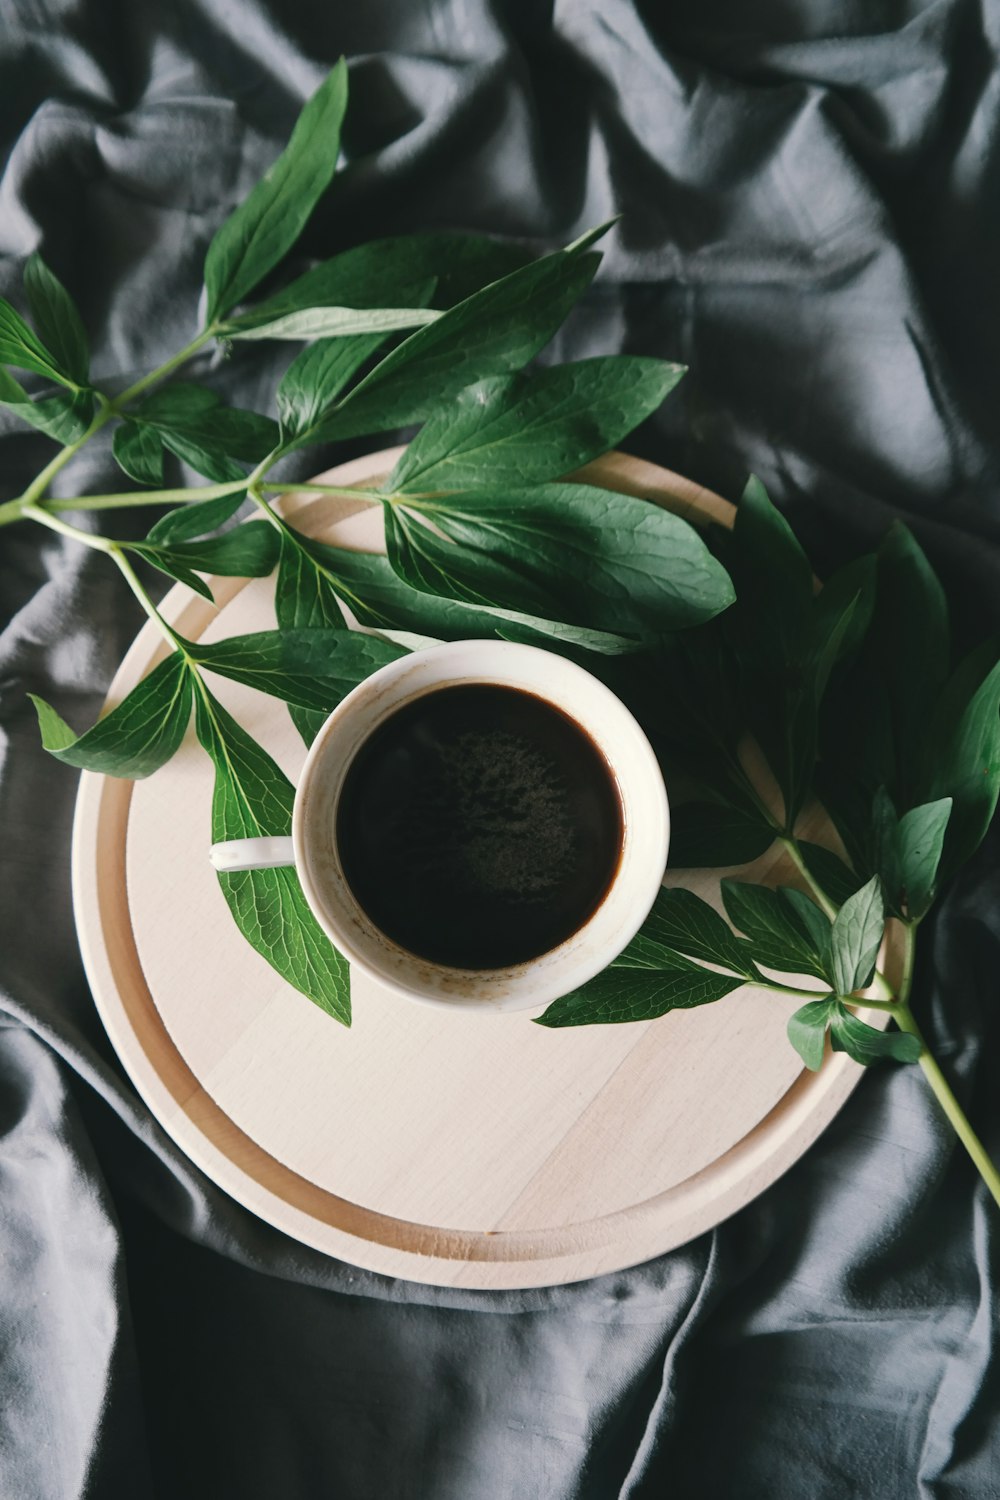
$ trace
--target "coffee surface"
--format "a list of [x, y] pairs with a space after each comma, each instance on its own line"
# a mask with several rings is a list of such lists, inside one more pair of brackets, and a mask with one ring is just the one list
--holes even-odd
[[415, 954], [442, 965], [473, 969], [502, 968], [534, 958], [558, 945], [587, 921], [605, 896], [617, 869], [623, 838], [623, 815], [616, 782], [603, 756], [581, 726], [540, 698], [511, 687], [460, 684], [435, 690], [402, 707], [375, 730], [350, 765], [338, 806], [336, 835], [344, 875], [360, 905], [384, 935]]

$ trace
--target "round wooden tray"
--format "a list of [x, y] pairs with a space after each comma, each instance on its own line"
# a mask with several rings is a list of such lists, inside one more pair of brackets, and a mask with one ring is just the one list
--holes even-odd
[[[212, 767], [191, 733], [169, 765], [139, 784], [83, 774], [74, 829], [74, 895], [81, 949], [100, 1015], [127, 1073], [161, 1125], [209, 1177], [246, 1207], [308, 1245], [374, 1271], [432, 1284], [482, 1288], [520, 1288], [570, 1282], [634, 1264], [684, 1243], [745, 1205], [804, 1153], [850, 1093], [862, 1071], [843, 1054], [829, 1057], [818, 1075], [805, 1073], [783, 1035], [790, 1004], [771, 994], [745, 989], [715, 1005], [641, 1024], [549, 1032], [522, 1015], [445, 1014], [396, 998], [359, 975], [354, 978], [354, 1027], [344, 1030], [282, 981], [237, 933], [208, 860]], [[187, 635], [208, 639], [273, 627], [272, 580], [215, 579], [216, 608], [178, 585], [167, 595], [163, 613]], [[731, 522], [732, 506], [678, 476], [616, 453], [589, 468], [586, 477], [691, 515]], [[280, 702], [216, 677], [212, 689], [294, 779], [305, 752]], [[371, 551], [380, 546], [378, 509], [301, 493], [284, 498], [285, 511], [307, 532]], [[161, 637], [148, 625], [131, 648], [109, 691], [115, 704], [165, 653]], [[397, 452], [382, 452], [333, 470], [329, 483], [362, 484], [389, 470]], [[715, 873], [672, 871], [670, 877], [717, 901]], [[754, 877], [795, 879], [766, 855]]]

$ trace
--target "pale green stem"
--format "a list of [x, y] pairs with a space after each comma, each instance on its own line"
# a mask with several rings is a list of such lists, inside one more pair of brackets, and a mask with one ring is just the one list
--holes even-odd
[[[760, 987], [766, 988], [775, 992], [812, 1001], [825, 999], [828, 995], [828, 991], [820, 989], [809, 989], [791, 986], [767, 978]], [[751, 980], [747, 982], [757, 984], [760, 982]]]
[[200, 333], [177, 353], [160, 366], [142, 377], [115, 398], [110, 404], [114, 414], [119, 414], [122, 408], [151, 386], [167, 377], [192, 358], [215, 336], [215, 327], [209, 327]]
[[812, 892], [817, 902], [832, 922], [838, 910], [810, 873], [800, 852], [797, 841], [793, 835], [783, 835], [778, 839], [781, 844]]
[[115, 543], [107, 538], [84, 531], [70, 524], [36, 504], [23, 505], [21, 513], [24, 518], [33, 520], [53, 531], [77, 541], [93, 549], [110, 554], [114, 549]]
[[[51, 481], [110, 419], [115, 413], [111, 404], [103, 396], [99, 396], [99, 408], [86, 432], [77, 440], [63, 447], [40, 472], [18, 499], [4, 506], [2, 510], [20, 513], [26, 506], [34, 504], [43, 494]], [[17, 519], [17, 514], [11, 514], [11, 519]]]
[[900, 1029], [916, 1038], [922, 1047], [918, 1062], [939, 1104], [972, 1160], [994, 1200], [1000, 1207], [1000, 1173], [973, 1129], [940, 1067], [930, 1052], [923, 1034], [910, 1009], [909, 1002], [914, 970], [916, 932], [914, 924], [906, 924], [903, 966], [896, 1004], [883, 1007], [890, 1010]]
[[135, 572], [121, 545], [113, 540], [87, 532], [36, 506], [26, 506], [24, 512], [26, 518], [35, 520], [49, 529], [83, 544], [112, 558], [147, 615], [157, 626], [173, 648], [183, 650], [176, 635], [160, 614]]
[[[154, 384], [164, 379], [194, 356], [215, 333], [214, 327], [205, 330], [170, 359], [138, 380], [112, 400], [97, 391], [98, 409], [87, 430], [76, 440], [60, 449], [19, 497], [0, 506], [0, 526], [18, 520], [28, 507], [36, 504], [44, 494], [52, 480], [111, 419], [122, 414], [122, 409], [133, 399]], [[67, 509], [105, 508], [96, 506], [83, 506], [76, 502], [64, 502], [60, 508]]]
[[237, 493], [246, 488], [247, 479], [212, 485], [138, 492], [124, 492], [82, 497], [72, 499], [50, 498], [35, 503], [48, 511], [97, 511], [135, 508], [153, 505], [181, 503], [193, 503], [220, 498]]
[[268, 483], [257, 486], [260, 490], [270, 493], [315, 493], [330, 496], [362, 500], [371, 503], [377, 503], [392, 498], [370, 489], [334, 486], [316, 483], [300, 483], [291, 481], [283, 483]]

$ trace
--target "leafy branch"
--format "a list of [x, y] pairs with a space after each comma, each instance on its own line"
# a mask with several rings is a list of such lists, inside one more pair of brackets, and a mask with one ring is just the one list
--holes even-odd
[[[665, 361], [624, 357], [593, 359], [536, 374], [524, 371], [588, 287], [601, 257], [590, 248], [609, 225], [535, 261], [518, 247], [462, 235], [410, 235], [356, 247], [319, 264], [256, 304], [247, 299], [286, 256], [333, 177], [347, 97], [346, 68], [341, 62], [306, 105], [285, 152], [214, 237], [205, 258], [204, 326], [184, 348], [118, 393], [92, 382], [86, 332], [69, 294], [37, 255], [24, 268], [29, 318], [0, 301], [0, 359], [45, 384], [31, 395], [8, 370], [0, 374], [0, 402], [62, 445], [24, 492], [0, 505], [0, 525], [32, 521], [108, 556], [164, 637], [173, 654], [93, 728], [78, 736], [43, 701], [35, 699], [45, 746], [63, 762], [113, 775], [148, 776], [177, 751], [194, 711], [197, 736], [215, 765], [214, 831], [287, 832], [293, 792], [276, 766], [214, 699], [204, 677], [214, 671], [280, 697], [306, 741], [347, 690], [418, 638], [496, 636], [542, 642], [559, 651], [638, 652], [648, 635], [700, 622], [730, 604], [733, 590], [724, 568], [690, 527], [651, 504], [553, 483], [614, 445], [659, 405], [684, 372]], [[383, 490], [312, 487], [383, 507], [389, 532], [417, 527], [425, 551], [431, 505], [437, 531], [452, 530], [438, 555], [440, 577], [425, 576], [394, 546], [388, 559], [328, 546], [301, 535], [268, 500], [288, 487], [268, 477], [282, 459], [311, 445], [411, 423], [424, 426]], [[290, 870], [219, 877], [234, 918], [247, 939], [287, 980], [342, 1021], [350, 1018], [348, 968], [321, 935]], [[206, 648], [184, 639], [160, 616], [137, 569], [143, 563], [211, 599], [207, 575], [276, 576], [276, 629]], [[263, 339], [296, 345], [276, 391], [277, 418], [225, 405], [216, 392], [180, 374], [210, 343]], [[106, 427], [118, 466], [138, 488], [61, 500], [49, 488], [62, 469]], [[82, 530], [63, 514], [169, 506], [141, 541]], [[209, 483], [189, 488], [167, 484], [167, 463], [182, 463]], [[261, 519], [230, 525], [248, 498]], [[592, 554], [590, 577], [578, 577], [580, 549]], [[632, 574], [645, 580], [633, 607]], [[531, 573], [528, 538], [538, 558]]]
[[[632, 703], [690, 796], [674, 813], [671, 858], [675, 867], [729, 869], [754, 862], [778, 844], [807, 890], [721, 880], [723, 915], [685, 889], [665, 889], [635, 941], [601, 976], [550, 1006], [539, 1022], [551, 1026], [652, 1019], [673, 1009], [720, 999], [747, 984], [806, 1000], [788, 1019], [788, 1036], [809, 1069], [820, 1067], [828, 1044], [865, 1066], [885, 1058], [918, 1064], [998, 1203], [1000, 1177], [931, 1054], [910, 1006], [918, 930], [950, 876], [974, 854], [992, 818], [1000, 792], [1000, 667], [991, 641], [951, 666], [948, 615], [942, 587], [910, 531], [897, 524], [876, 553], [851, 563], [816, 589], [807, 557], [758, 481], [750, 480], [731, 531], [713, 539], [737, 586], [737, 602], [724, 616], [674, 641], [653, 662], [613, 664], [604, 675]], [[901, 930], [903, 961], [896, 983], [875, 967], [891, 921]], [[854, 1014], [858, 1005], [884, 1012], [896, 1030], [881, 1031]], [[773, 978], [776, 973], [819, 981], [805, 992]], [[803, 835], [819, 821], [832, 836], [825, 846]]]
[[[953, 665], [943, 589], [906, 528], [816, 588], [806, 554], [755, 478], [747, 485], [731, 535], [718, 528], [707, 538], [654, 504], [572, 481], [574, 472], [621, 441], [667, 397], [685, 372], [666, 361], [615, 355], [539, 370], [531, 365], [592, 282], [606, 225], [537, 260], [520, 247], [457, 234], [403, 235], [355, 247], [313, 266], [254, 303], [256, 288], [282, 264], [335, 175], [348, 78], [342, 61], [306, 104], [284, 153], [214, 236], [206, 254], [202, 328], [184, 348], [119, 391], [92, 380], [86, 330], [69, 294], [37, 254], [24, 266], [25, 315], [0, 298], [0, 404], [55, 442], [58, 449], [22, 493], [0, 504], [0, 524], [39, 524], [106, 555], [162, 634], [171, 653], [117, 706], [79, 736], [42, 699], [34, 698], [45, 748], [66, 764], [121, 777], [149, 776], [175, 754], [191, 723], [214, 768], [212, 839], [288, 833], [294, 792], [277, 766], [215, 699], [205, 678], [214, 673], [282, 699], [306, 743], [339, 700], [372, 670], [430, 639], [489, 637], [526, 641], [583, 660], [632, 706], [687, 800], [675, 810], [672, 857], [678, 868], [746, 866], [778, 843], [807, 890], [722, 880], [723, 913], [683, 888], [664, 889], [639, 935], [600, 977], [553, 1004], [539, 1020], [547, 1027], [647, 1019], [722, 999], [749, 985], [798, 1002], [787, 1031], [807, 1067], [819, 1068], [828, 1045], [865, 1064], [884, 1058], [917, 1061], [999, 1203], [1000, 1179], [925, 1044], [909, 1005], [917, 931], [947, 880], [977, 849], [1000, 792], [1000, 666], [992, 643]], [[273, 507], [275, 465], [305, 448], [415, 424], [420, 429], [381, 488], [299, 486], [381, 507], [388, 555], [356, 553], [308, 538]], [[240, 931], [275, 970], [338, 1021], [351, 1020], [348, 966], [320, 932], [291, 869], [219, 875], [223, 893]], [[159, 613], [136, 566], [149, 566], [210, 599], [206, 575], [275, 576], [276, 628], [206, 646], [183, 638]], [[205, 384], [177, 377], [210, 346], [262, 340], [297, 346], [275, 393], [275, 417], [229, 406]], [[54, 479], [106, 428], [117, 464], [135, 488], [65, 500], [50, 493]], [[141, 541], [83, 531], [62, 514], [152, 507], [162, 512]], [[875, 968], [889, 920], [902, 928], [904, 961], [896, 984]], [[836, 835], [823, 846], [807, 836], [820, 804]], [[861, 1004], [888, 1013], [889, 1031], [870, 1026], [855, 1013]], [[167, 482], [180, 464], [208, 482], [192, 487]], [[232, 525], [246, 501], [260, 514]]]

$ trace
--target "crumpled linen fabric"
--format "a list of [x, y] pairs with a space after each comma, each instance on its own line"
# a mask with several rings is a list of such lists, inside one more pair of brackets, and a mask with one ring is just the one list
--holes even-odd
[[[644, 1500], [665, 1495], [746, 1500], [983, 1500], [1000, 1495], [997, 1213], [914, 1068], [872, 1070], [822, 1139], [771, 1190], [709, 1235], [647, 1264], [577, 1285], [500, 1295], [446, 1291], [377, 1277], [312, 1252], [243, 1211], [184, 1158], [140, 1103], [98, 1024], [77, 951], [68, 886], [74, 774], [42, 754], [26, 690], [43, 694], [77, 729], [91, 723], [140, 615], [103, 558], [25, 524], [0, 535], [0, 1488], [9, 1500], [197, 1499]], [[344, 170], [307, 229], [299, 260], [392, 232], [448, 227], [515, 236], [541, 251], [620, 211], [596, 284], [544, 357], [625, 351], [683, 360], [691, 373], [629, 447], [735, 498], [749, 469], [763, 478], [822, 568], [874, 545], [894, 516], [907, 518], [945, 579], [960, 638], [972, 642], [1000, 625], [998, 162], [998, 7], [983, 0], [728, 3], [724, 0], [437, 0], [318, 6], [299, 0], [185, 0], [164, 8], [112, 0], [0, 0], [0, 292], [18, 301], [24, 257], [39, 247], [84, 309], [98, 378], [134, 376], [162, 360], [194, 332], [201, 267], [211, 232], [275, 156], [301, 103], [341, 52], [351, 64]], [[996, 1071], [1000, 890], [997, 836], [992, 836], [923, 929], [915, 1005], [993, 1156], [1000, 1155]], [[198, 371], [230, 400], [266, 411], [288, 349], [260, 345]], [[17, 495], [53, 450], [0, 412], [0, 499]], [[64, 495], [120, 488], [107, 445], [96, 441], [56, 482]]]

